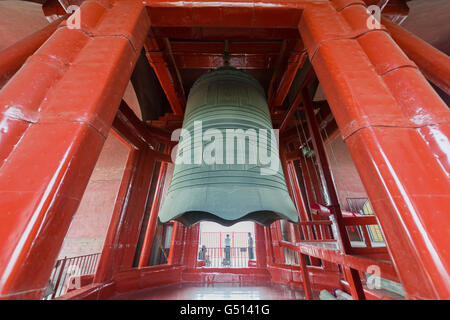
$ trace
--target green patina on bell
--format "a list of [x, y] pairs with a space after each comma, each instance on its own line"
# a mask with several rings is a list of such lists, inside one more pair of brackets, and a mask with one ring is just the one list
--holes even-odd
[[279, 159], [277, 139], [272, 129], [271, 119], [263, 89], [256, 79], [244, 72], [231, 67], [222, 67], [200, 77], [192, 87], [189, 95], [173, 175], [165, 202], [161, 208], [159, 216], [162, 223], [175, 219], [188, 226], [204, 220], [213, 221], [226, 226], [245, 220], [251, 220], [266, 226], [279, 219], [287, 219], [293, 222], [298, 222], [298, 213], [289, 195]]

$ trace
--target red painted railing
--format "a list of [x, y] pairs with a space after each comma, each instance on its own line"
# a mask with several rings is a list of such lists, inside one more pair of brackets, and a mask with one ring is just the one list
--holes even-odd
[[332, 222], [328, 220], [321, 221], [316, 221], [298, 222], [298, 226], [300, 230], [301, 241], [299, 242], [305, 241], [309, 242], [320, 241], [318, 242], [325, 241], [337, 241], [333, 237], [331, 226], [332, 226]]
[[98, 264], [100, 253], [92, 254], [68, 258], [66, 257], [57, 261], [52, 272], [47, 288], [46, 292], [44, 295], [44, 299], [54, 299], [64, 294], [65, 294], [69, 280], [75, 277], [80, 277], [86, 275], [94, 274]]
[[231, 241], [231, 247], [243, 247], [247, 246], [248, 240], [248, 232], [215, 232], [201, 231], [200, 237], [201, 245], [205, 245], [206, 247], [215, 248], [224, 247], [225, 243], [224, 243], [227, 233], [230, 237]]

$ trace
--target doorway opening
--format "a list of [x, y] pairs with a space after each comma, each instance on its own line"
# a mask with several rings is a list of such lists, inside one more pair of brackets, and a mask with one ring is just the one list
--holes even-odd
[[204, 221], [200, 223], [200, 234], [198, 256], [198, 265], [203, 267], [218, 268], [244, 268], [256, 266], [255, 237], [255, 223], [247, 221], [237, 223], [229, 228], [216, 223]]

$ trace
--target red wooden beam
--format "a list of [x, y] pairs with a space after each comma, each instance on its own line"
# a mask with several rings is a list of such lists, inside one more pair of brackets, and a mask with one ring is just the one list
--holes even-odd
[[[139, 156], [141, 153], [137, 150], [130, 150], [119, 190], [114, 207], [112, 216], [109, 225], [102, 252], [94, 279], [94, 283], [105, 283], [111, 281], [113, 276], [120, 268], [119, 252], [123, 249], [121, 241], [123, 234], [128, 227], [129, 217], [126, 215], [130, 215], [129, 208], [130, 202], [133, 198], [132, 193], [137, 191], [133, 191], [133, 187], [135, 187], [138, 174], [142, 174], [142, 171], [139, 171]], [[132, 214], [139, 215], [139, 211]]]
[[285, 59], [286, 60], [283, 66], [283, 70], [281, 72], [281, 76], [277, 77], [277, 80], [274, 81], [274, 85], [273, 92], [269, 99], [269, 106], [271, 110], [274, 108], [282, 106], [285, 99], [290, 89], [299, 68], [301, 68], [306, 59], [306, 52], [304, 49], [303, 44], [300, 40], [296, 40], [294, 46]]
[[383, 278], [393, 281], [398, 281], [398, 277], [394, 267], [391, 263], [385, 261], [377, 260], [360, 256], [346, 254], [335, 249], [331, 249], [318, 245], [298, 243], [295, 245], [285, 241], [281, 241], [279, 245], [300, 252], [305, 255], [318, 258], [327, 261], [363, 272], [367, 272], [369, 267], [375, 265], [379, 267]]
[[[158, 177], [155, 190], [152, 196], [152, 202], [149, 220], [146, 227], [146, 231], [142, 249], [138, 265], [141, 268], [147, 266], [150, 258], [153, 242], [155, 235], [157, 224], [158, 216], [164, 185], [166, 178], [167, 167], [167, 163], [161, 163], [160, 171]], [[167, 146], [165, 149], [168, 150]]]
[[148, 7], [148, 11], [153, 26], [158, 27], [177, 26], [202, 27], [206, 26], [211, 27], [255, 27], [260, 28], [269, 27], [284, 28], [282, 27], [296, 28], [301, 15], [301, 10], [312, 3], [327, 2], [324, 0], [302, 0], [298, 1], [288, 0], [279, 1], [273, 0], [256, 1], [252, 0], [236, 1], [221, 1], [219, 6], [214, 2], [203, 0], [198, 1], [196, 0], [184, 1], [181, 7], [178, 0], [152, 1], [145, 2]]
[[158, 140], [159, 140], [160, 143], [167, 144], [172, 144], [176, 143], [171, 140], [171, 134], [169, 131], [162, 128], [157, 127], [153, 126], [150, 124], [146, 124], [146, 129], [151, 135], [153, 137]]
[[[205, 42], [193, 41], [171, 41], [171, 49], [178, 68], [196, 68], [207, 69], [216, 68], [224, 65], [223, 57], [225, 45], [224, 41], [211, 41]], [[279, 41], [229, 41], [229, 47], [230, 65], [242, 69], [270, 69], [277, 57], [280, 45]]]
[[[383, 231], [394, 264], [408, 299], [448, 299], [450, 295], [450, 253], [447, 248], [448, 224], [450, 201], [448, 195], [450, 166], [448, 162], [448, 147], [443, 148], [442, 141], [447, 147], [450, 135], [450, 111], [417, 69], [384, 30], [369, 30], [365, 24], [369, 16], [363, 5], [349, 3], [339, 13], [333, 5], [311, 6], [304, 10], [299, 29], [319, 80], [323, 88], [334, 116], [363, 182]], [[351, 26], [345, 21], [355, 21]], [[324, 16], [328, 19], [318, 19]]]
[[450, 57], [400, 26], [392, 22], [387, 19], [383, 18], [382, 22], [389, 32], [393, 39], [407, 55], [412, 60], [416, 63], [426, 78], [432, 82], [450, 96]]
[[272, 239], [270, 229], [270, 227], [264, 227], [265, 237], [266, 243], [265, 241], [266, 247], [266, 255], [267, 265], [270, 265], [274, 263], [274, 256], [273, 252]]
[[284, 144], [280, 149], [280, 158], [282, 165], [284, 173], [285, 178], [291, 198], [293, 199], [299, 214], [300, 221], [309, 221], [308, 216], [306, 210], [305, 203], [298, 185], [298, 179], [296, 173], [292, 169], [292, 164], [287, 158], [287, 152], [286, 154], [287, 149]]
[[331, 210], [335, 217], [338, 231], [339, 241], [341, 242], [343, 253], [349, 253], [351, 247], [343, 219], [338, 199], [336, 190], [334, 186], [333, 179], [328, 160], [317, 123], [312, 102], [306, 87], [302, 91], [303, 102], [309, 131], [311, 133], [313, 148], [314, 146], [315, 155], [319, 163], [318, 170], [321, 176], [323, 176], [323, 185], [325, 193], [328, 195], [327, 207]]
[[285, 114], [284, 119], [283, 119], [279, 128], [280, 134], [283, 134], [286, 130], [288, 126], [295, 114], [299, 106], [302, 102], [302, 97], [301, 90], [298, 90], [298, 91], [293, 101], [288, 110]]
[[275, 241], [273, 241], [273, 245], [276, 252], [279, 254], [275, 256], [278, 258], [274, 261], [277, 263], [285, 263], [285, 253], [283, 249], [279, 244], [280, 241], [282, 241], [281, 220], [277, 220], [277, 221], [273, 223], [274, 227], [272, 230], [272, 236]]
[[[313, 148], [314, 146], [315, 155], [319, 163], [318, 170], [323, 179], [323, 183], [322, 184], [324, 193], [328, 195], [328, 201], [327, 206], [331, 211], [335, 218], [335, 222], [341, 249], [345, 254], [351, 253], [351, 246], [350, 242], [343, 219], [336, 190], [335, 189], [332, 175], [318, 125], [316, 119], [313, 104], [307, 88], [306, 87], [302, 89], [303, 103], [306, 115], [309, 132], [311, 133]], [[352, 297], [356, 300], [365, 300], [365, 297], [360, 278], [358, 272], [352, 268], [344, 266], [344, 272], [346, 275], [351, 288]]]
[[176, 263], [177, 259], [176, 254], [179, 245], [177, 242], [177, 237], [180, 232], [180, 223], [176, 221], [174, 221], [172, 225], [172, 235], [170, 244], [170, 248], [168, 256], [167, 263], [168, 265], [172, 265]]
[[200, 224], [196, 224], [187, 228], [185, 240], [185, 244], [183, 260], [183, 265], [187, 268], [191, 269], [197, 267], [197, 261], [199, 244]]
[[269, 103], [271, 101], [276, 89], [276, 87], [282, 75], [283, 67], [286, 63], [287, 58], [289, 54], [293, 47], [294, 41], [285, 39], [282, 43], [279, 53], [277, 61], [276, 61], [274, 69], [271, 80], [269, 84], [268, 90], [267, 94]]
[[[282, 41], [241, 41], [228, 41], [228, 49], [229, 53], [239, 55], [243, 54], [256, 55], [278, 55]], [[193, 41], [171, 40], [171, 50], [174, 55], [194, 53], [199, 54], [221, 54], [223, 55], [225, 47], [225, 41]]]
[[183, 115], [186, 104], [186, 99], [180, 75], [170, 48], [170, 44], [168, 40], [157, 40], [151, 32], [150, 32], [144, 46], [146, 51], [146, 55], [157, 76], [171, 106], [174, 113], [178, 115]]
[[156, 151], [160, 143], [172, 146], [177, 142], [170, 141], [170, 134], [166, 130], [148, 125], [144, 123], [138, 118], [127, 104], [122, 100], [120, 106], [113, 124], [114, 129], [120, 133], [121, 137], [127, 141], [131, 145], [137, 149], [144, 148], [144, 146], [152, 148], [150, 151], [157, 158], [166, 162], [172, 162], [167, 159], [168, 154]]
[[255, 243], [254, 248], [256, 256], [256, 263], [258, 268], [266, 268], [267, 265], [266, 248], [265, 227], [256, 223], [255, 222], [254, 228], [255, 226], [254, 243]]
[[0, 51], [0, 89], [5, 84], [24, 63], [28, 57], [32, 55], [54, 32], [64, 19], [65, 18], [60, 18], [48, 25], [23, 39]]
[[153, 26], [152, 29], [156, 38], [182, 39], [191, 40], [216, 41], [219, 40], [237, 40], [241, 41], [246, 40], [269, 40], [299, 39], [300, 37], [297, 29], [293, 28], [274, 28], [270, 27], [266, 28], [254, 28], [220, 27], [187, 27], [183, 26], [173, 27], [157, 27]]
[[367, 225], [376, 225], [378, 224], [377, 220], [375, 216], [366, 216], [362, 217], [345, 217], [344, 216], [343, 221], [346, 226]]
[[[39, 299], [45, 290], [53, 267], [66, 233], [80, 201], [118, 108], [144, 40], [144, 35], [140, 30], [149, 28], [150, 22], [142, 3], [131, 1], [113, 2], [107, 9], [96, 2], [85, 2], [81, 7], [81, 14], [91, 18], [82, 25], [83, 30], [60, 27], [26, 62], [23, 66], [0, 92], [0, 105], [9, 107], [2, 110], [0, 121], [8, 130], [2, 130], [1, 144], [2, 158], [7, 160], [0, 166], [0, 193], [9, 195], [0, 199], [0, 298], [9, 299], [31, 298]], [[124, 14], [128, 19], [121, 19]]]
[[300, 252], [298, 255], [300, 264], [302, 278], [302, 282], [305, 294], [305, 299], [308, 300], [313, 300], [312, 290], [311, 287], [311, 283], [309, 278], [309, 274], [306, 263], [305, 256], [305, 255]]
[[[213, 69], [224, 66], [223, 53], [211, 54], [200, 54], [187, 53], [183, 54], [174, 54], [174, 58], [177, 66], [180, 69]], [[248, 70], [255, 69], [272, 69], [273, 62], [276, 58], [276, 55], [257, 54], [230, 54], [229, 61], [230, 66], [240, 69]]]
[[305, 68], [305, 70], [302, 70], [303, 74], [303, 79], [302, 83], [299, 88], [293, 101], [285, 115], [283, 119], [279, 128], [280, 134], [284, 133], [296, 112], [303, 99], [302, 92], [303, 89], [308, 86], [315, 77], [314, 71], [308, 63], [308, 68]]
[[133, 180], [129, 182], [129, 192], [127, 196], [126, 206], [123, 207], [123, 217], [121, 221], [120, 228], [116, 230], [118, 247], [118, 252], [110, 267], [114, 270], [114, 275], [121, 271], [130, 269], [133, 265], [136, 252], [144, 215], [150, 195], [151, 183], [156, 161], [150, 154], [150, 149], [145, 148], [139, 151], [139, 156], [136, 169], [134, 173]]

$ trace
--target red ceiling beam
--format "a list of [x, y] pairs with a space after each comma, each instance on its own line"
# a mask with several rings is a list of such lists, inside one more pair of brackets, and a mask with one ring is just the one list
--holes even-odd
[[[150, 147], [156, 150], [160, 143], [165, 144], [170, 146], [177, 142], [170, 141], [170, 133], [163, 129], [154, 127], [147, 125], [138, 118], [125, 102], [122, 100], [121, 104], [114, 120], [113, 127], [120, 135], [120, 136], [136, 149], [146, 148]], [[169, 155], [155, 151], [153, 155], [159, 160], [167, 162], [171, 162]]]
[[301, 103], [303, 98], [302, 97], [301, 90], [298, 90], [298, 91], [293, 102], [286, 113], [286, 114], [280, 126], [279, 131], [280, 129], [280, 134], [285, 132], [285, 131], [298, 108]]
[[[208, 42], [188, 41], [171, 41], [171, 49], [178, 68], [183, 69], [187, 68], [206, 69], [216, 68], [224, 65], [223, 57], [225, 45], [223, 41]], [[279, 53], [280, 45], [279, 41], [256, 41], [236, 42], [230, 41], [229, 45], [230, 65], [242, 69], [271, 69]]]
[[288, 52], [293, 48], [288, 48], [288, 46], [292, 46], [294, 42], [290, 40], [284, 40], [282, 43], [277, 61], [276, 60], [275, 66], [269, 85], [267, 94], [269, 102], [274, 94], [276, 84], [279, 80], [281, 76], [283, 67], [284, 61], [287, 60], [287, 52]]
[[306, 59], [306, 53], [303, 48], [303, 44], [298, 40], [296, 46], [293, 51], [291, 51], [288, 59], [284, 66], [284, 69], [280, 80], [274, 84], [276, 87], [269, 101], [269, 107], [271, 108], [278, 107], [282, 105], [291, 87], [293, 81], [296, 75], [298, 70], [304, 63]]
[[302, 94], [302, 89], [306, 88], [311, 82], [315, 77], [314, 71], [308, 64], [308, 69], [302, 70], [304, 73], [304, 78], [300, 87], [298, 90], [293, 102], [286, 113], [286, 114], [279, 128], [280, 132], [280, 134], [284, 133], [292, 119], [297, 109], [302, 102], [303, 99]]
[[[206, 55], [202, 54], [176, 54], [174, 56], [176, 64], [179, 69], [213, 69], [224, 65], [223, 54], [210, 54]], [[270, 55], [244, 55], [246, 54], [238, 55], [230, 54], [229, 62], [231, 66], [241, 69], [271, 69], [276, 56]]]
[[50, 24], [8, 47], [0, 51], [0, 88], [5, 84], [24, 63], [28, 57], [32, 55], [55, 31], [64, 19], [65, 18], [60, 18]]
[[153, 26], [152, 28], [155, 37], [160, 38], [180, 39], [199, 40], [265, 40], [269, 39], [273, 40], [296, 39], [300, 38], [300, 36], [297, 29], [291, 28], [252, 28], [222, 27], [161, 27], [157, 27]]
[[[228, 48], [230, 54], [269, 54], [278, 55], [282, 41], [229, 41]], [[225, 46], [224, 41], [209, 41], [205, 42], [193, 41], [171, 41], [171, 49], [173, 54], [188, 53], [219, 53], [223, 54]]]
[[219, 6], [217, 1], [200, 0], [190, 1], [167, 0], [163, 1], [144, 1], [148, 8], [148, 12], [153, 26], [158, 27], [190, 26], [195, 27], [251, 27], [262, 28], [266, 27], [289, 28], [296, 28], [300, 18], [302, 10], [308, 5], [312, 3], [327, 3], [327, 0], [301, 0], [297, 1], [293, 0], [285, 1], [269, 0], [263, 0], [221, 1]]
[[157, 40], [150, 31], [150, 33], [144, 45], [146, 52], [147, 59], [153, 68], [157, 76], [171, 106], [174, 113], [183, 115], [186, 103], [186, 99], [180, 75], [176, 66], [175, 61], [171, 52], [170, 45], [168, 40]]
[[306, 59], [306, 53], [303, 44], [301, 40], [288, 39], [284, 41], [280, 51], [268, 90], [268, 102], [270, 110], [273, 111], [275, 107], [280, 107], [288, 93], [294, 79], [298, 70], [303, 64]]

